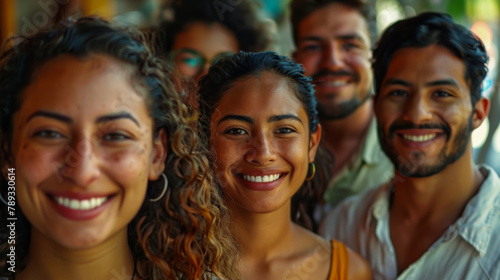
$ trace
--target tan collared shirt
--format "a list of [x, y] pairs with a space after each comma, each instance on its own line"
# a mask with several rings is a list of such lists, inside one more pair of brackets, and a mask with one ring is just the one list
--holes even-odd
[[374, 118], [371, 123], [362, 147], [351, 163], [342, 170], [338, 175], [331, 179], [325, 192], [324, 198], [328, 203], [330, 209], [334, 208], [339, 202], [348, 197], [362, 192], [367, 189], [378, 186], [389, 181], [394, 176], [394, 168], [392, 163], [382, 150], [378, 140], [376, 119]]

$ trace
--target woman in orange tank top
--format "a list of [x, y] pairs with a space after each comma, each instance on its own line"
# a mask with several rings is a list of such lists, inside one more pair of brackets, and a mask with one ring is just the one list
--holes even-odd
[[213, 166], [230, 211], [233, 230], [240, 245], [240, 271], [246, 279], [371, 279], [371, 273], [367, 264], [360, 256], [346, 248], [343, 244], [335, 241], [329, 242], [293, 222], [291, 218], [291, 198], [306, 180], [313, 178], [315, 172], [314, 159], [321, 136], [321, 128], [318, 123], [314, 91], [309, 79], [305, 77], [301, 67], [287, 58], [271, 52], [259, 53], [240, 53], [223, 58], [214, 65], [200, 83], [200, 113], [201, 127], [209, 137], [213, 156]]

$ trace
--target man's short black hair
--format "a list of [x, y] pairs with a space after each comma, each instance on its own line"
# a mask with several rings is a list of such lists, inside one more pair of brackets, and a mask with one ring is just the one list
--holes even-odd
[[445, 47], [465, 63], [466, 68], [465, 79], [470, 87], [471, 100], [473, 105], [481, 98], [481, 85], [487, 73], [487, 67], [488, 57], [484, 46], [480, 39], [469, 30], [463, 26], [454, 22], [451, 16], [442, 13], [430, 12], [426, 12], [412, 18], [401, 20], [389, 26], [383, 34], [374, 51], [374, 61], [373, 66], [375, 86], [375, 93], [378, 97], [382, 83], [394, 54], [400, 49], [412, 47], [422, 48], [432, 45], [437, 45]]

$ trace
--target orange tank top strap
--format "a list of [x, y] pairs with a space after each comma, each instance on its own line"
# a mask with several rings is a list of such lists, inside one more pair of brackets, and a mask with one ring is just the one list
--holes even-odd
[[332, 251], [331, 262], [331, 266], [329, 275], [328, 280], [344, 280], [348, 279], [348, 274], [349, 258], [347, 248], [344, 244], [338, 241], [331, 240]]

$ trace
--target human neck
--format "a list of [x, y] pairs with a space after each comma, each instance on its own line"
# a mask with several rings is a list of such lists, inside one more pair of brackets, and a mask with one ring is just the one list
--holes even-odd
[[131, 279], [134, 272], [134, 263], [132, 253], [129, 247], [127, 239], [127, 230], [125, 229], [103, 243], [93, 248], [77, 250], [64, 248], [47, 238], [35, 229], [32, 229], [30, 248], [28, 254], [28, 262], [26, 268], [17, 275], [16, 279], [20, 280], [29, 279], [67, 279], [80, 280], [93, 279], [100, 280], [117, 278], [124, 279]]
[[466, 205], [469, 201], [477, 192], [484, 178], [479, 169], [472, 161], [472, 150], [469, 146], [467, 150], [462, 157], [452, 164], [448, 165], [444, 170], [432, 176], [421, 178], [405, 178], [396, 170], [394, 199], [391, 208], [391, 216], [397, 213], [397, 217], [411, 223], [420, 223], [427, 220], [427, 224], [432, 223], [444, 225], [448, 226], [460, 217]]
[[368, 99], [355, 111], [347, 117], [339, 120], [320, 120], [322, 128], [322, 136], [321, 145], [322, 145], [335, 156], [335, 164], [333, 172], [335, 174], [343, 168], [359, 150], [366, 136], [368, 129], [373, 118], [372, 100]]
[[235, 220], [235, 233], [241, 247], [241, 255], [243, 263], [271, 260], [286, 251], [294, 238], [296, 225], [291, 221], [290, 214], [290, 202], [279, 209], [270, 213], [261, 214], [253, 213], [239, 209], [231, 209], [231, 215], [234, 222]]

